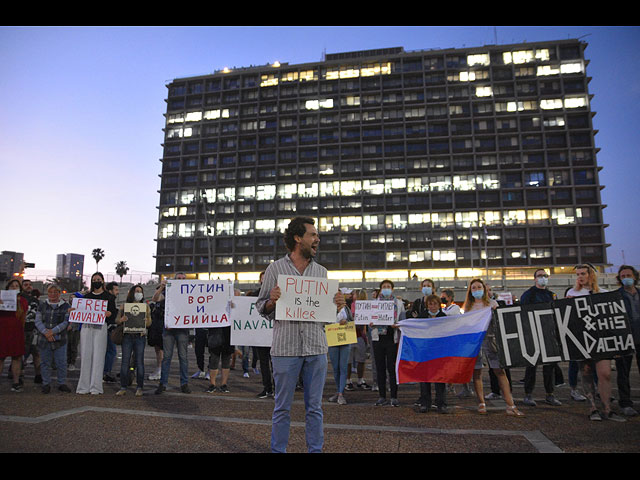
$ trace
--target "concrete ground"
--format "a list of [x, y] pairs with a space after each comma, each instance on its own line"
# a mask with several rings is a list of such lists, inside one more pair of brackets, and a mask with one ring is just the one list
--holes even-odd
[[[0, 453], [130, 453], [269, 453], [273, 399], [258, 399], [257, 394], [262, 390], [261, 376], [250, 371], [250, 378], [244, 378], [239, 359], [229, 378], [229, 393], [206, 393], [208, 380], [190, 379], [191, 394], [180, 393], [177, 357], [175, 351], [168, 390], [160, 395], [153, 394], [158, 382], [145, 380], [143, 397], [136, 397], [132, 386], [125, 396], [115, 396], [120, 384], [105, 383], [103, 395], [80, 395], [58, 391], [55, 379], [51, 393], [45, 395], [34, 381], [34, 365], [26, 365], [23, 392], [11, 392], [11, 382], [7, 377], [9, 362], [5, 361], [0, 381]], [[475, 397], [460, 399], [448, 393], [447, 400], [452, 412], [444, 415], [432, 411], [426, 414], [416, 412], [413, 404], [419, 394], [419, 386], [413, 384], [399, 386], [400, 407], [376, 406], [377, 392], [367, 391], [346, 392], [347, 406], [327, 401], [336, 390], [330, 365], [325, 393], [324, 413], [325, 453], [640, 453], [640, 416], [630, 417], [623, 423], [611, 421], [590, 422], [586, 403], [571, 401], [568, 386], [557, 387], [556, 396], [564, 404], [556, 408], [545, 404], [542, 383], [542, 369], [538, 367], [538, 378], [534, 398], [539, 403], [535, 408], [522, 405], [524, 369], [512, 369], [513, 395], [525, 417], [515, 418], [506, 416], [503, 400], [487, 400], [488, 415], [477, 414]], [[289, 453], [306, 452], [304, 430], [304, 406], [301, 392], [295, 392]], [[640, 412], [640, 375], [635, 360], [632, 367], [632, 398]], [[152, 348], [146, 347], [145, 352], [146, 375], [154, 371], [155, 357]], [[68, 374], [68, 384], [74, 393], [79, 373], [79, 369]], [[189, 348], [190, 375], [197, 370], [193, 348]], [[485, 394], [489, 393], [489, 376], [484, 370]], [[120, 358], [113, 368], [114, 377], [119, 370]], [[371, 384], [371, 371], [368, 367], [365, 378]], [[617, 397], [614, 372], [613, 396]]]

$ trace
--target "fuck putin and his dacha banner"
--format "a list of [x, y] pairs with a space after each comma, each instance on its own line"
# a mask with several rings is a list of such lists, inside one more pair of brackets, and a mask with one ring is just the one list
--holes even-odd
[[558, 300], [549, 303], [502, 307], [495, 310], [494, 315], [496, 338], [502, 366], [506, 368], [530, 366], [561, 361], [590, 359], [597, 360], [628, 354], [634, 351], [634, 343], [624, 302], [620, 292], [609, 292]]

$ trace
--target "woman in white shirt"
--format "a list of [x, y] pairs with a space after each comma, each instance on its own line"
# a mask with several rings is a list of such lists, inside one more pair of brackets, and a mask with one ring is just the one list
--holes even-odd
[[[496, 374], [502, 395], [507, 404], [506, 415], [520, 417], [525, 415], [518, 410], [514, 403], [509, 383], [504, 370], [500, 367], [497, 347], [494, 330], [493, 322], [490, 323], [482, 345], [481, 352], [478, 356], [476, 362], [473, 375], [473, 380], [477, 398], [479, 403], [477, 411], [481, 414], [486, 414], [487, 412], [484, 400], [482, 378], [482, 357], [484, 356], [489, 366]], [[481, 279], [473, 279], [469, 284], [463, 307], [465, 313], [475, 310], [490, 307], [494, 309], [498, 306], [496, 301], [488, 298], [488, 289]]]

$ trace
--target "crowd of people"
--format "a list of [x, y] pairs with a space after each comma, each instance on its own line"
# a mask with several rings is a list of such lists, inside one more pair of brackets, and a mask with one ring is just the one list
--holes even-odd
[[[343, 324], [354, 319], [356, 301], [371, 299], [394, 301], [394, 322], [392, 326], [356, 325], [356, 343], [328, 347], [323, 323], [317, 322], [274, 321], [272, 347], [250, 347], [231, 345], [230, 327], [185, 329], [164, 326], [165, 281], [161, 282], [147, 303], [143, 285], [134, 285], [128, 291], [125, 304], [141, 303], [145, 326], [135, 329], [127, 327], [128, 315], [123, 305], [116, 305], [120, 287], [116, 282], [105, 283], [102, 273], [92, 274], [89, 289], [74, 296], [107, 301], [106, 321], [101, 325], [69, 323], [69, 314], [73, 310], [71, 298], [63, 299], [61, 288], [54, 284], [46, 286], [46, 298], [42, 299], [28, 279], [11, 278], [4, 289], [18, 291], [15, 310], [0, 309], [0, 374], [7, 358], [11, 359], [8, 375], [15, 393], [23, 390], [25, 365], [30, 357], [34, 370], [34, 382], [41, 385], [43, 395], [52, 391], [54, 371], [59, 391], [70, 393], [66, 373], [74, 369], [79, 353], [80, 371], [75, 394], [104, 394], [103, 383], [120, 383], [117, 395], [125, 395], [135, 380], [135, 395], [142, 396], [145, 380], [158, 382], [154, 394], [162, 394], [167, 388], [174, 347], [178, 354], [180, 391], [190, 393], [189, 379], [208, 379], [207, 393], [230, 393], [229, 375], [237, 360], [241, 360], [244, 377], [259, 372], [262, 384], [258, 398], [275, 398], [271, 450], [284, 452], [288, 441], [289, 413], [294, 391], [304, 389], [309, 451], [322, 447], [322, 404], [328, 361], [332, 366], [335, 392], [327, 400], [342, 405], [348, 404], [346, 391], [377, 391], [375, 406], [399, 406], [395, 367], [402, 320], [409, 318], [426, 319], [455, 315], [487, 307], [496, 308], [500, 305], [490, 286], [479, 277], [470, 281], [464, 298], [457, 303], [453, 289], [443, 288], [439, 292], [434, 281], [426, 279], [421, 282], [421, 297], [411, 301], [396, 294], [392, 280], [384, 280], [371, 292], [359, 288], [336, 292], [337, 322]], [[633, 407], [629, 377], [634, 355], [640, 372], [640, 275], [633, 266], [624, 265], [619, 268], [617, 278], [630, 322], [636, 354], [593, 361], [569, 361], [568, 372], [571, 399], [589, 405], [589, 419], [623, 421], [638, 414]], [[503, 398], [508, 416], [520, 417], [525, 414], [514, 403], [510, 370], [501, 368], [493, 321], [486, 334], [469, 383], [460, 385], [434, 384], [435, 396], [433, 404], [431, 383], [421, 383], [414, 405], [416, 412], [427, 413], [435, 406], [438, 413], [448, 414], [447, 395], [477, 398], [477, 414], [487, 414], [486, 399]], [[260, 277], [261, 288], [244, 294], [257, 297], [256, 305], [263, 317], [274, 319], [275, 305], [281, 293], [277, 283], [278, 274], [326, 277], [326, 270], [314, 260], [320, 239], [312, 223], [303, 221], [296, 225], [291, 224], [285, 237], [290, 254], [274, 262]], [[549, 274], [544, 268], [535, 271], [532, 286], [514, 301], [522, 305], [550, 302], [558, 298], [570, 298], [604, 292], [599, 286], [596, 269], [590, 264], [576, 266], [576, 283], [561, 296], [548, 289]], [[557, 363], [542, 365], [545, 404], [562, 406], [554, 394], [555, 387], [564, 384], [563, 372]], [[533, 397], [537, 366], [525, 368], [523, 405], [536, 407]], [[146, 345], [154, 348], [156, 368], [145, 375], [144, 354]], [[617, 375], [618, 413], [612, 409], [612, 362]], [[188, 349], [191, 344], [194, 348], [198, 370], [194, 375], [189, 372]], [[488, 368], [492, 391], [484, 396], [482, 377], [483, 368]], [[120, 372], [113, 376], [112, 371], [117, 355], [117, 344], [121, 350]], [[369, 367], [371, 371], [371, 384], [365, 379]], [[578, 388], [578, 376], [582, 383], [582, 394]], [[179, 273], [174, 278], [185, 279], [185, 274]], [[210, 354], [205, 368], [205, 351]]]

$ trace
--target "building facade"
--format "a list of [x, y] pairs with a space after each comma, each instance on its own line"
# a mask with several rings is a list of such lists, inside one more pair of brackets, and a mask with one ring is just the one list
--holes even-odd
[[84, 255], [72, 253], [68, 253], [66, 254], [58, 254], [56, 258], [56, 277], [61, 278], [74, 279], [72, 280], [82, 279], [83, 277]]
[[168, 84], [159, 205], [156, 273], [162, 275], [180, 271], [201, 276], [248, 278], [285, 253], [281, 234], [291, 218], [300, 215], [314, 217], [321, 239], [318, 261], [343, 278], [425, 277], [458, 278], [486, 271], [526, 272], [539, 267], [554, 269], [589, 262], [602, 268], [607, 262], [599, 178], [587, 73], [586, 44], [579, 39], [455, 49], [410, 51], [394, 48], [326, 55], [323, 61], [296, 65], [276, 64], [219, 71], [209, 75], [175, 79]]

